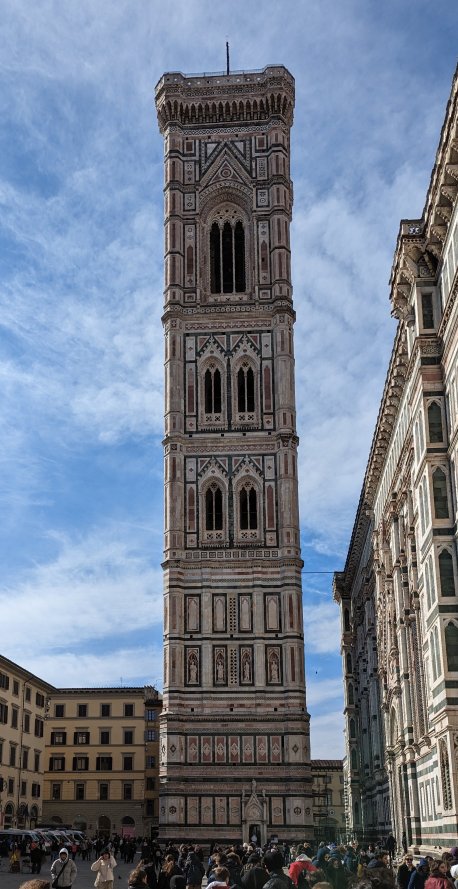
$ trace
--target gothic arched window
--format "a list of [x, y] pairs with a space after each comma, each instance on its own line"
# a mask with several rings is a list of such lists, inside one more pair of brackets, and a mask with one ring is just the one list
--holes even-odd
[[433, 473], [432, 477], [433, 483], [433, 494], [435, 515], [436, 519], [444, 519], [449, 517], [446, 476], [444, 472], [441, 468], [436, 468]]
[[221, 489], [216, 485], [211, 485], [207, 490], [205, 496], [205, 529], [208, 531], [222, 530], [223, 526], [223, 499]]
[[257, 494], [254, 487], [250, 487], [241, 489], [240, 496], [240, 526], [241, 530], [256, 530], [258, 526], [257, 509]]
[[221, 413], [221, 374], [218, 368], [214, 369], [207, 369], [204, 378], [204, 387], [205, 413]]
[[428, 411], [429, 440], [432, 443], [438, 443], [443, 441], [442, 421], [440, 405], [436, 402], [429, 404]]
[[444, 549], [439, 555], [438, 562], [439, 560], [439, 569], [441, 592], [442, 596], [454, 596], [455, 594], [454, 574], [453, 565], [453, 559], [452, 555], [448, 550]]
[[449, 671], [458, 672], [458, 626], [454, 623], [450, 621], [445, 628], [445, 639], [446, 645], [447, 665]]
[[251, 412], [255, 411], [255, 382], [253, 368], [244, 366], [240, 368], [237, 374], [237, 408], [240, 413]]
[[235, 223], [227, 221], [221, 224], [215, 221], [211, 226], [210, 235], [210, 284], [212, 293], [240, 293], [245, 291], [246, 287], [245, 262], [245, 235], [243, 223], [239, 220]]

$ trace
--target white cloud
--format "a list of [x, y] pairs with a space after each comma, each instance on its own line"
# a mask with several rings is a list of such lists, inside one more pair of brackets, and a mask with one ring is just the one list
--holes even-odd
[[309, 606], [304, 604], [304, 632], [306, 653], [323, 654], [337, 654], [340, 649], [340, 611], [334, 602], [322, 602]]
[[311, 723], [311, 758], [316, 759], [343, 758], [344, 754], [343, 716], [341, 711], [334, 711], [327, 714], [313, 717]]
[[307, 705], [308, 709], [319, 707], [332, 701], [336, 702], [338, 699], [341, 703], [343, 696], [343, 682], [341, 677], [324, 679], [317, 679], [310, 673], [307, 683]]
[[162, 686], [163, 653], [161, 647], [142, 647], [120, 648], [109, 652], [99, 653], [95, 649], [94, 653], [44, 653], [31, 655], [26, 650], [20, 662], [22, 666], [56, 687], [94, 687], [151, 684], [160, 690]]
[[[11, 614], [11, 603], [14, 602], [12, 617], [7, 623], [7, 630], [2, 645], [3, 654], [22, 663], [28, 652], [34, 659], [52, 652], [53, 656], [79, 646], [82, 650], [89, 645], [107, 647], [109, 640], [133, 632], [146, 632], [162, 624], [162, 571], [149, 563], [146, 547], [139, 545], [144, 536], [138, 534], [129, 536], [126, 528], [107, 527], [92, 530], [91, 534], [75, 542], [63, 537], [55, 537], [56, 555], [54, 559], [36, 566], [13, 589], [7, 588], [0, 591], [0, 610], [5, 615]], [[24, 627], [30, 626], [32, 621], [33, 634], [25, 638]]]

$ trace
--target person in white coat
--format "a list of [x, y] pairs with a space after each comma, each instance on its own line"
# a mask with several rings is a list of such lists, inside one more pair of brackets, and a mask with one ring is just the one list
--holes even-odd
[[113, 871], [117, 864], [116, 860], [109, 849], [104, 849], [100, 857], [91, 866], [91, 870], [97, 873], [96, 879], [94, 885], [98, 889], [113, 889], [114, 876]]

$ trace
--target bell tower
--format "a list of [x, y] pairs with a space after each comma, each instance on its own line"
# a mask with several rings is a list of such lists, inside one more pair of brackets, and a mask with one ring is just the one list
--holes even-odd
[[293, 120], [294, 79], [285, 67], [277, 66], [254, 72], [190, 76], [167, 72], [156, 86], [156, 107], [165, 150], [165, 289], [164, 293], [165, 387], [164, 691], [160, 735], [160, 837], [195, 841], [249, 839], [254, 831], [263, 843], [273, 834], [283, 838], [312, 836], [313, 827], [308, 714], [306, 708], [298, 494], [292, 298], [289, 233], [293, 199], [290, 172], [290, 128]]

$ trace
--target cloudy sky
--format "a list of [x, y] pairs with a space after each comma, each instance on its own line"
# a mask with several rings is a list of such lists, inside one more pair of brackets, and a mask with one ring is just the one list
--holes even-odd
[[312, 716], [312, 756], [339, 757], [343, 751], [338, 616], [331, 594], [332, 573], [344, 563], [395, 328], [390, 312], [387, 283], [400, 218], [420, 216], [456, 62], [458, 11], [451, 0], [282, 0], [176, 0], [171, 4], [152, 0], [2, 0], [0, 48], [0, 187], [2, 208], [0, 216], [0, 561], [1, 652], [56, 685], [162, 684], [162, 327], [162, 142], [155, 119], [154, 86], [164, 70], [217, 71], [225, 66], [225, 39], [230, 39], [232, 68], [249, 70], [283, 62], [296, 77], [296, 109], [292, 143], [295, 196], [293, 235], [301, 506], [308, 703]]

